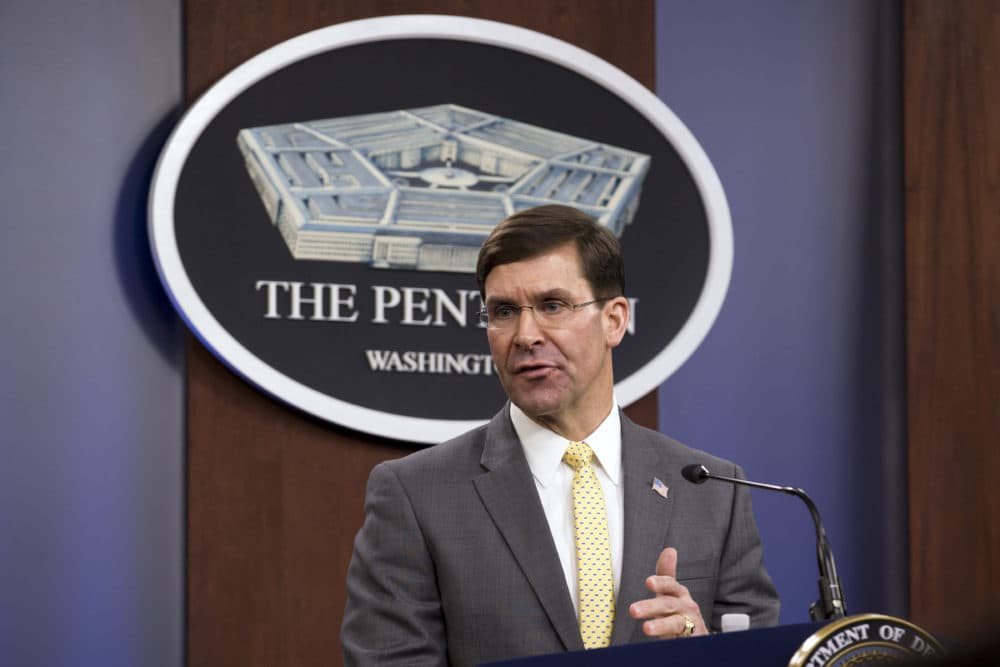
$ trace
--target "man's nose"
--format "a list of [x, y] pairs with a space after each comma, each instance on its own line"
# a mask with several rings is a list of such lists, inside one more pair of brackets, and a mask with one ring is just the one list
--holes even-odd
[[525, 347], [528, 347], [542, 342], [544, 338], [542, 327], [539, 326], [534, 309], [525, 307], [519, 312], [515, 332], [515, 344]]

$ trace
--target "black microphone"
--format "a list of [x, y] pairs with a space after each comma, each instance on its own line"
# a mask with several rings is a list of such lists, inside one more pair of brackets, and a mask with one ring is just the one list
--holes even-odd
[[820, 597], [810, 608], [810, 618], [814, 620], [843, 618], [846, 614], [846, 606], [836, 568], [833, 553], [826, 535], [817, 507], [810, 497], [800, 488], [781, 486], [712, 474], [704, 465], [692, 464], [684, 467], [681, 472], [684, 478], [693, 483], [700, 484], [711, 479], [768, 490], [782, 492], [799, 497], [807, 506], [812, 516], [815, 525], [817, 546], [817, 557], [820, 577], [818, 581]]

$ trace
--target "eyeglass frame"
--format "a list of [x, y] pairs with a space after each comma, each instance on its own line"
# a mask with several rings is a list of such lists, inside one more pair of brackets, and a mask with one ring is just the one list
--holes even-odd
[[[552, 326], [545, 324], [544, 317], [540, 320], [537, 316], [536, 309], [547, 302], [557, 302], [564, 305], [569, 309], [568, 314], [574, 313], [585, 307], [592, 305], [609, 301], [618, 297], [610, 296], [595, 299], [577, 304], [566, 303], [560, 299], [551, 298], [545, 299], [534, 305], [524, 305], [503, 303], [497, 305], [513, 309], [518, 317], [517, 318], [511, 317], [509, 322], [513, 325], [520, 320], [520, 316], [525, 309], [531, 310], [537, 326]], [[479, 312], [479, 318], [481, 323], [485, 324], [487, 328], [491, 328], [496, 330], [508, 328], [501, 326], [491, 325], [491, 321], [489, 317], [489, 306], [482, 308]]]

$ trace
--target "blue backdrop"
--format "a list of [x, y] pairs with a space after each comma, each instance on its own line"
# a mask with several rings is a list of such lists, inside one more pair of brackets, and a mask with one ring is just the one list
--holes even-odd
[[[719, 173], [732, 210], [735, 254], [732, 283], [718, 320], [700, 349], [660, 390], [660, 429], [685, 441], [741, 463], [750, 478], [804, 487], [819, 505], [836, 555], [850, 612], [877, 611], [907, 615], [907, 577], [903, 368], [898, 16], [894, 3], [848, 2], [661, 2], [657, 4], [657, 92], [699, 139]], [[754, 491], [754, 503], [765, 546], [765, 558], [783, 600], [782, 622], [808, 621], [807, 607], [818, 596], [814, 532], [805, 506], [793, 497]]]

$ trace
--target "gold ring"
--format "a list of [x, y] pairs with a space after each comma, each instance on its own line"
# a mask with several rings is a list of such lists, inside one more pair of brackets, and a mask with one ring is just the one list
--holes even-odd
[[685, 614], [681, 615], [684, 620], [684, 627], [680, 635], [680, 636], [684, 637], [688, 637], [692, 635], [694, 631], [695, 627], [695, 623], [693, 619], [689, 616]]

